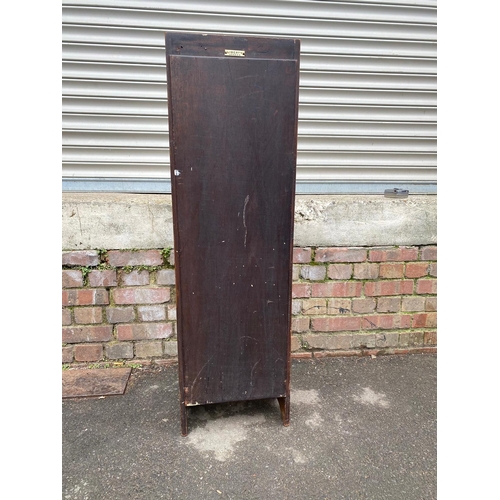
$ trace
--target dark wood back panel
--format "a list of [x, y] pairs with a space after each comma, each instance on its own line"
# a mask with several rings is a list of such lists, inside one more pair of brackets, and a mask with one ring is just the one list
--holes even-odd
[[[177, 55], [174, 42], [170, 41], [173, 53], [168, 56], [170, 138], [177, 284], [180, 379], [186, 405], [280, 397], [287, 395], [289, 381], [291, 302], [291, 276], [296, 158], [298, 62], [293, 41], [288, 40], [288, 59], [280, 58], [287, 52], [280, 47], [279, 58], [274, 58], [268, 42], [267, 57], [230, 57]], [[217, 37], [208, 44], [217, 53], [223, 48], [235, 49], [233, 38]]]

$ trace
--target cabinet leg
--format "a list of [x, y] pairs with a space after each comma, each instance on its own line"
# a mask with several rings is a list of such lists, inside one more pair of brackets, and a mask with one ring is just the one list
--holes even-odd
[[180, 406], [181, 416], [181, 435], [183, 436], [187, 436], [188, 432], [187, 410], [186, 406], [181, 402]]
[[285, 426], [289, 426], [290, 420], [290, 396], [285, 396], [287, 397], [283, 397], [277, 398], [280, 406], [281, 415], [284, 427]]

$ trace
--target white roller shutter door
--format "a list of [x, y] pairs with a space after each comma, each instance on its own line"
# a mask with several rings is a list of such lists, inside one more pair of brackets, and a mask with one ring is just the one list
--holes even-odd
[[63, 85], [63, 190], [106, 190], [146, 192], [166, 192], [170, 190], [164, 31], [177, 31], [299, 38], [301, 42], [301, 61], [297, 185], [297, 192], [379, 192], [387, 187], [406, 187], [412, 192], [435, 192], [437, 159], [436, 142], [437, 47], [436, 1], [376, 1], [341, 2], [290, 0], [249, 1], [84, 0], [76, 2], [63, 2]]

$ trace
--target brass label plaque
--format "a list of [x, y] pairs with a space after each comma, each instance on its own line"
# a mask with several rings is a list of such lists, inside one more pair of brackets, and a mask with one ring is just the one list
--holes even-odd
[[241, 57], [245, 57], [245, 51], [243, 50], [239, 50], [225, 49], [224, 54], [226, 56]]

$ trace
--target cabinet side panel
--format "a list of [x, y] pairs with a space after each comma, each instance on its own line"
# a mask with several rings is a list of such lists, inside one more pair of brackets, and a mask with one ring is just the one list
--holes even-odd
[[245, 400], [285, 396], [289, 349], [290, 319], [291, 254], [296, 154], [296, 89], [298, 62], [294, 60], [186, 57], [170, 55], [170, 120], [174, 131], [172, 184], [175, 192], [176, 264], [180, 269], [178, 333], [181, 338], [183, 371], [186, 404]]

